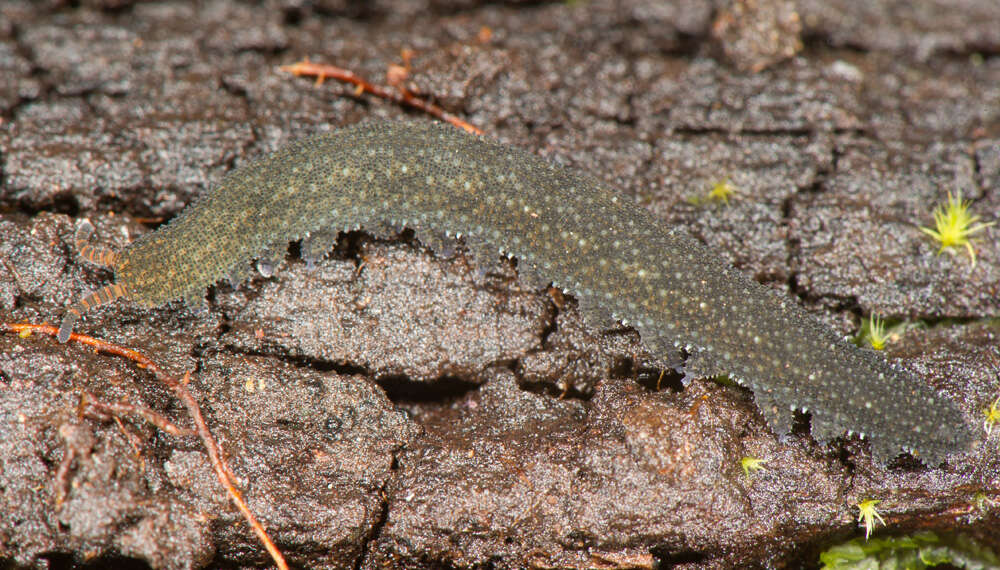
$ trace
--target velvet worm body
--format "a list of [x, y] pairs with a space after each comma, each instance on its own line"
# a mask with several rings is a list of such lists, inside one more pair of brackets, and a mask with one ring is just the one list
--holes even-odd
[[726, 373], [752, 390], [772, 430], [788, 432], [795, 409], [811, 412], [813, 435], [821, 441], [848, 432], [870, 437], [876, 455], [885, 460], [907, 449], [931, 464], [968, 447], [973, 437], [958, 408], [916, 377], [872, 352], [854, 347], [805, 312], [795, 302], [749, 279], [692, 237], [663, 228], [661, 221], [593, 177], [558, 167], [532, 154], [448, 127], [431, 124], [377, 123], [353, 127], [297, 142], [233, 173], [164, 227], [143, 236], [116, 254], [85, 246], [86, 234], [78, 241], [85, 256], [115, 268], [116, 283], [82, 300], [67, 313], [58, 336], [64, 343], [81, 312], [124, 295], [148, 308], [179, 299], [200, 303], [207, 287], [225, 277], [243, 279], [255, 258], [265, 271], [284, 255], [288, 242], [301, 239], [303, 258], [319, 259], [333, 246], [339, 231], [357, 228], [411, 227], [423, 243], [436, 250], [459, 236], [478, 259], [499, 254], [518, 257], [520, 274], [534, 284], [552, 283], [578, 298], [583, 318], [598, 327], [620, 321], [636, 328], [650, 351], [665, 358], [681, 349], [688, 351], [687, 373], [693, 376]]

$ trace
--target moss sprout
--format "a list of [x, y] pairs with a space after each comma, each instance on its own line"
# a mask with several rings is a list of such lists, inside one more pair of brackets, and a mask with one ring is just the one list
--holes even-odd
[[735, 192], [735, 188], [727, 177], [716, 182], [708, 194], [708, 199], [716, 201], [720, 201], [728, 204], [730, 198]]
[[872, 313], [866, 323], [864, 323], [855, 342], [860, 345], [866, 344], [875, 350], [882, 351], [889, 341], [891, 336], [887, 331], [885, 320], [876, 314]]
[[880, 500], [869, 499], [855, 504], [859, 511], [858, 522], [863, 522], [865, 530], [865, 538], [867, 541], [877, 524], [881, 524], [885, 526], [885, 521], [877, 510], [876, 505], [880, 503]]
[[716, 181], [711, 187], [705, 195], [694, 195], [687, 198], [688, 203], [695, 205], [702, 205], [714, 202], [720, 202], [728, 204], [731, 197], [735, 196], [736, 192], [736, 188], [727, 177]]
[[981, 216], [970, 214], [969, 209], [971, 203], [962, 199], [961, 191], [954, 198], [949, 191], [947, 203], [937, 206], [933, 213], [935, 228], [920, 227], [919, 229], [940, 243], [939, 254], [961, 246], [965, 247], [970, 256], [973, 268], [977, 260], [972, 242], [972, 236], [977, 233], [995, 224], [995, 222], [983, 223], [977, 223]]
[[756, 472], [767, 470], [764, 466], [769, 460], [748, 456], [743, 456], [739, 462], [745, 476], [749, 480]]
[[997, 500], [992, 498], [982, 491], [975, 492], [973, 499], [973, 504], [980, 513], [987, 513], [998, 504]]
[[984, 429], [988, 435], [991, 435], [993, 429], [1000, 420], [1000, 395], [984, 410], [985, 417], [984, 424]]

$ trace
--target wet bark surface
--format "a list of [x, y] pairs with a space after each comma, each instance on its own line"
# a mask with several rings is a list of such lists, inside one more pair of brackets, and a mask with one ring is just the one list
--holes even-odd
[[[379, 83], [404, 48], [414, 50], [406, 85], [494, 136], [599, 176], [660, 216], [712, 246], [741, 269], [791, 296], [844, 334], [854, 334], [871, 312], [917, 324], [900, 330], [885, 352], [958, 402], [970, 424], [981, 427], [986, 407], [999, 395], [1000, 248], [995, 227], [980, 234], [975, 268], [965, 253], [943, 254], [917, 227], [932, 225], [932, 208], [958, 190], [987, 221], [1000, 212], [1000, 12], [993, 0], [952, 2], [687, 1], [487, 2], [468, 0], [156, 3], [98, 0], [75, 3], [11, 1], [0, 4], [0, 312], [3, 322], [57, 322], [68, 305], [112, 276], [76, 258], [71, 238], [77, 218], [96, 224], [95, 242], [118, 248], [170, 218], [229, 171], [291, 140], [371, 118], [423, 117], [331, 81], [318, 86], [277, 69], [306, 57], [351, 69]], [[694, 568], [813, 566], [821, 550], [858, 535], [856, 501], [878, 499], [891, 535], [923, 530], [966, 533], [994, 547], [1000, 546], [998, 437], [981, 430], [977, 449], [932, 469], [906, 456], [880, 466], [858, 438], [816, 443], [803, 416], [792, 434], [773, 434], [745, 390], [703, 379], [685, 386], [649, 354], [632, 328], [589, 328], [578, 317], [574, 298], [525, 284], [509, 260], [478, 266], [462, 248], [432, 252], [408, 233], [383, 235], [346, 233], [327, 258], [310, 271], [293, 244], [274, 276], [212, 287], [202, 313], [176, 303], [146, 311], [122, 302], [88, 313], [77, 330], [142, 350], [174, 375], [192, 371], [191, 387], [225, 450], [249, 503], [293, 564], [301, 567]], [[85, 402], [129, 402], [190, 425], [170, 391], [125, 361], [44, 337], [0, 336], [0, 567], [142, 564], [160, 568], [268, 565], [270, 560], [219, 487], [198, 438], [167, 435], [137, 417], [96, 414]], [[727, 204], [703, 199], [711, 186], [727, 178], [737, 191]], [[747, 479], [738, 464], [745, 455], [767, 459], [766, 470]]]

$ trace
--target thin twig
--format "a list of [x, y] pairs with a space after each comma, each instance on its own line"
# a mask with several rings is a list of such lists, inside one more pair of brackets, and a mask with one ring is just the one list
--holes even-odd
[[[217, 477], [258, 538], [264, 545], [279, 569], [287, 570], [288, 566], [283, 555], [250, 510], [233, 481], [235, 477], [225, 460], [219, 446], [205, 422], [197, 401], [187, 388], [191, 373], [185, 373], [183, 379], [174, 378], [166, 374], [152, 359], [137, 351], [78, 333], [72, 333], [70, 339], [93, 347], [99, 351], [123, 357], [133, 361], [141, 368], [148, 370], [159, 380], [171, 388], [187, 409], [208, 453]], [[14, 333], [26, 338], [35, 332], [55, 337], [58, 333], [58, 328], [50, 325], [0, 323], [0, 332]]]
[[70, 483], [69, 482], [69, 475], [72, 464], [78, 454], [78, 449], [67, 442], [65, 449], [65, 454], [63, 458], [60, 462], [53, 477], [56, 489], [55, 507], [57, 511], [61, 509], [64, 502], [69, 492]]
[[81, 402], [81, 412], [85, 413], [92, 410], [107, 413], [114, 416], [123, 415], [138, 415], [163, 431], [175, 436], [188, 436], [197, 435], [197, 431], [179, 427], [163, 415], [151, 409], [124, 402], [114, 403], [107, 403], [100, 400], [94, 395], [87, 392]]
[[325, 79], [330, 78], [353, 84], [358, 88], [354, 92], [358, 97], [366, 91], [378, 97], [417, 109], [465, 130], [471, 134], [482, 135], [483, 131], [462, 119], [449, 113], [440, 107], [417, 97], [404, 87], [398, 80], [394, 81], [397, 87], [396, 91], [376, 85], [349, 70], [333, 65], [310, 62], [307, 58], [291, 65], [281, 66], [279, 69], [297, 76], [315, 77], [317, 86], [322, 85]]

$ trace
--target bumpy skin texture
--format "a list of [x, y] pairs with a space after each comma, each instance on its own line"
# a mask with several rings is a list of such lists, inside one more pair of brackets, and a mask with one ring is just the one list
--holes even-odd
[[329, 246], [332, 231], [362, 227], [408, 226], [431, 247], [439, 245], [444, 236], [462, 236], [475, 255], [515, 255], [524, 274], [535, 281], [549, 281], [578, 297], [584, 317], [599, 326], [617, 318], [635, 327], [654, 354], [667, 354], [681, 346], [690, 353], [689, 375], [728, 373], [752, 389], [770, 425], [779, 433], [787, 431], [794, 408], [812, 412], [814, 434], [819, 440], [854, 431], [871, 436], [875, 453], [886, 460], [902, 449], [913, 450], [931, 464], [968, 447], [972, 437], [958, 409], [917, 378], [872, 353], [850, 345], [790, 301], [739, 273], [693, 238], [663, 229], [657, 219], [592, 177], [559, 168], [531, 154], [450, 128], [431, 124], [384, 123], [364, 125], [298, 142], [228, 176], [222, 183], [162, 229], [142, 237], [121, 252], [116, 269], [117, 279], [135, 301], [151, 307], [176, 299], [200, 300], [206, 287], [227, 276], [243, 277], [253, 258], [273, 259], [283, 254], [288, 242], [304, 238], [303, 252], [317, 249], [310, 237]]

